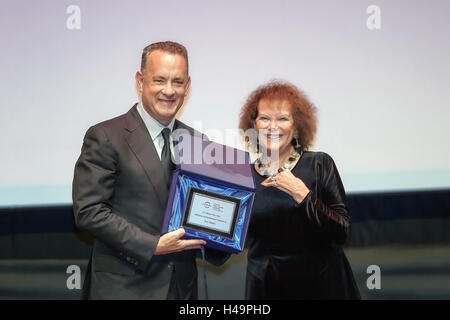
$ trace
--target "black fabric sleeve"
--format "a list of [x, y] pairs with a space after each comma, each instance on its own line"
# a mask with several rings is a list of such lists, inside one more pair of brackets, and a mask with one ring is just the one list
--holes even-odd
[[329, 155], [322, 153], [322, 158], [315, 170], [318, 181], [316, 188], [310, 191], [306, 198], [302, 201], [301, 206], [305, 206], [308, 218], [313, 223], [320, 227], [334, 241], [338, 244], [344, 244], [348, 237], [350, 222], [350, 216], [347, 207], [345, 191], [342, 182], [335, 164], [333, 160]]

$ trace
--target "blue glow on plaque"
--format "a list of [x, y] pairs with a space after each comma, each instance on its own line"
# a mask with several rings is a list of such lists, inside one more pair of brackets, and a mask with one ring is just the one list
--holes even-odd
[[172, 208], [171, 217], [169, 221], [168, 232], [174, 231], [180, 227], [183, 215], [184, 206], [186, 202], [189, 188], [192, 187], [240, 199], [241, 201], [241, 205], [235, 227], [233, 239], [230, 239], [213, 235], [203, 232], [186, 228], [186, 235], [193, 237], [200, 238], [213, 242], [222, 244], [228, 247], [234, 248], [238, 250], [242, 250], [241, 243], [241, 237], [245, 222], [245, 214], [253, 194], [251, 191], [241, 190], [216, 183], [204, 181], [204, 178], [197, 178], [180, 173], [177, 180], [177, 184], [175, 188], [174, 199]]

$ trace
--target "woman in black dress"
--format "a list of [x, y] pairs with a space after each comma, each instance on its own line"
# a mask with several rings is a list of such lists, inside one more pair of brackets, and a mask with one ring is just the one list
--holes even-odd
[[359, 299], [360, 297], [350, 265], [341, 247], [347, 239], [349, 233], [350, 217], [347, 209], [345, 192], [338, 172], [332, 158], [327, 153], [306, 151], [311, 146], [316, 130], [316, 121], [315, 108], [297, 88], [291, 84], [283, 82], [272, 82], [260, 87], [251, 93], [241, 112], [240, 130], [256, 129], [257, 142], [247, 141], [250, 148], [256, 148], [259, 156], [252, 167], [257, 188], [247, 239], [248, 261], [246, 283], [246, 299]]

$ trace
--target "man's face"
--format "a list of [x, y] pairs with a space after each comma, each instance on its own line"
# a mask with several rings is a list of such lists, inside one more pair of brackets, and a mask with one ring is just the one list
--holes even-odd
[[141, 97], [143, 106], [148, 113], [159, 122], [164, 125], [168, 125], [182, 106], [190, 85], [190, 78], [187, 73], [187, 66], [184, 57], [180, 55], [168, 53], [160, 50], [157, 50], [150, 53], [148, 57], [144, 72], [138, 71], [135, 76], [138, 90]]

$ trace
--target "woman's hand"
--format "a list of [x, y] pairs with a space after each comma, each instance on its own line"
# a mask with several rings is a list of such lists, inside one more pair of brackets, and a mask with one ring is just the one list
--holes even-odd
[[297, 203], [301, 203], [310, 191], [307, 187], [302, 180], [296, 177], [289, 170], [285, 170], [273, 176], [268, 178], [260, 184], [266, 187], [275, 187], [284, 192], [292, 196]]

